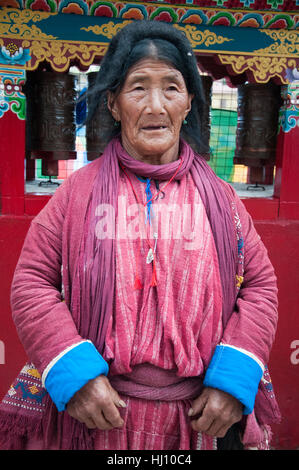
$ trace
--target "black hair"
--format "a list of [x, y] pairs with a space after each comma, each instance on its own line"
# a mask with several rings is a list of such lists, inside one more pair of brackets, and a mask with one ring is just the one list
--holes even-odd
[[100, 69], [93, 84], [83, 96], [88, 99], [88, 113], [84, 125], [97, 116], [97, 121], [103, 122], [100, 139], [107, 144], [119, 131], [107, 106], [107, 92], [117, 93], [121, 89], [130, 68], [140, 60], [149, 57], [167, 62], [180, 71], [185, 81], [188, 92], [194, 96], [191, 109], [186, 119], [187, 123], [182, 126], [181, 135], [193, 148], [198, 153], [207, 153], [208, 149], [202, 138], [202, 121], [205, 103], [201, 79], [198, 69], [196, 59], [186, 35], [169, 23], [145, 20], [143, 21], [134, 21], [123, 28], [112, 38], [107, 52], [100, 65]]

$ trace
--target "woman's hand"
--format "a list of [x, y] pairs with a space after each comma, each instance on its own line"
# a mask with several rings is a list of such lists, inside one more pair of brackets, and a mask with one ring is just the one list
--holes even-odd
[[229, 394], [220, 390], [206, 387], [198, 398], [193, 401], [192, 407], [189, 411], [188, 415], [196, 418], [191, 421], [191, 426], [195, 431], [204, 433], [219, 438], [224, 437], [229, 428], [235, 423], [241, 420], [242, 416], [243, 405], [236, 398]]
[[71, 399], [67, 405], [67, 412], [81, 423], [85, 423], [88, 428], [91, 429], [97, 428], [103, 430], [109, 430], [115, 427], [122, 427], [124, 422], [119, 413], [118, 407], [125, 407], [126, 405], [120, 398], [116, 390], [112, 388], [110, 383], [106, 376], [102, 375], [90, 381], [78, 391], [76, 393]]

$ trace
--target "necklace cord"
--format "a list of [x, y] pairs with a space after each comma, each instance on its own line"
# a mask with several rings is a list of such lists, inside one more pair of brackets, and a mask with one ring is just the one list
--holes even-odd
[[[148, 191], [150, 191], [149, 185], [150, 183], [150, 179], [148, 180], [147, 185], [147, 199], [146, 203], [140, 203], [139, 199], [129, 176], [126, 171], [125, 167], [120, 162], [120, 167], [121, 167], [128, 181], [138, 203], [138, 204], [142, 204], [143, 207], [149, 206], [153, 201], [159, 194], [164, 192], [167, 187], [174, 179], [181, 167], [183, 163], [183, 159], [181, 158], [180, 164], [170, 179], [163, 188], [159, 189], [150, 199], [148, 199], [149, 195]], [[139, 290], [143, 288], [142, 282], [141, 282], [138, 268], [141, 249], [141, 241], [139, 236], [139, 249], [137, 255], [138, 259], [136, 261], [136, 268], [134, 285], [134, 289]], [[153, 261], [153, 267], [152, 278], [150, 286], [152, 287], [157, 286], [156, 256], [156, 249], [154, 251], [147, 235], [147, 242], [149, 246], [152, 251], [153, 258], [152, 263]]]

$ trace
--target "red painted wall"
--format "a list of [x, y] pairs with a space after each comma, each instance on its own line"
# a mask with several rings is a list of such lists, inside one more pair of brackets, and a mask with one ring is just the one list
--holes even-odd
[[14, 271], [31, 218], [27, 217], [5, 216], [0, 216], [0, 339], [2, 347], [0, 350], [0, 400], [7, 390], [14, 377], [19, 371], [25, 363], [25, 354], [22, 346], [18, 339], [14, 325], [11, 319], [10, 298], [10, 287]]
[[278, 280], [279, 318], [276, 336], [270, 358], [269, 367], [275, 392], [278, 400], [283, 418], [281, 424], [273, 427], [274, 435], [272, 445], [277, 448], [286, 449], [294, 449], [299, 448], [299, 431], [298, 427], [299, 409], [298, 393], [299, 351], [299, 221], [282, 221], [256, 221], [255, 226], [267, 248], [271, 260], [274, 266]]

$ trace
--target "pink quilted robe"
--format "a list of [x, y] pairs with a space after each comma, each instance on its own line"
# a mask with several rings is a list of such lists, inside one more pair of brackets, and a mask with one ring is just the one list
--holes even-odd
[[[123, 428], [96, 432], [95, 449], [136, 449], [160, 450], [181, 449], [214, 449], [217, 440], [205, 435], [199, 436], [191, 429], [188, 411], [191, 406], [191, 400], [200, 394], [203, 382], [199, 377], [208, 365], [214, 349], [221, 337], [222, 328], [221, 313], [222, 300], [217, 257], [212, 234], [204, 208], [190, 174], [179, 182], [172, 182], [167, 188], [164, 197], [153, 204], [150, 226], [139, 212], [135, 197], [122, 172], [120, 179], [119, 198], [119, 208], [125, 211], [119, 213], [116, 228], [116, 282], [114, 311], [108, 326], [103, 356], [109, 364], [109, 377], [113, 386], [119, 391], [117, 376], [129, 374], [144, 364], [151, 365], [154, 379], [148, 385], [159, 387], [161, 379], [155, 368], [167, 370], [172, 384], [174, 371], [180, 379], [193, 377], [189, 399], [167, 401], [142, 399], [119, 393], [128, 406], [121, 412], [125, 423]], [[157, 287], [151, 287], [153, 264], [146, 262], [149, 246], [145, 235], [148, 231], [153, 247], [155, 241], [152, 236], [153, 228], [157, 229], [158, 236], [156, 249], [157, 259]], [[145, 184], [129, 173], [140, 202], [146, 202]], [[137, 263], [143, 288], [139, 290], [134, 289], [134, 279]], [[43, 445], [34, 439], [27, 443], [27, 449], [38, 449]], [[50, 444], [52, 449], [59, 448], [59, 444], [54, 441]], [[131, 387], [135, 396], [136, 383]], [[152, 182], [152, 194], [157, 191]], [[125, 217], [126, 212], [132, 214]], [[146, 382], [142, 376], [142, 383]]]
[[[110, 365], [110, 374], [113, 386], [113, 377], [122, 374], [130, 374], [133, 368], [145, 364], [176, 372], [180, 378], [199, 377], [208, 365], [214, 348], [221, 338], [221, 307], [222, 303], [218, 265], [214, 242], [204, 207], [190, 175], [186, 176], [180, 183], [174, 182], [167, 187], [164, 198], [154, 202], [151, 214], [151, 229], [157, 228], [157, 287], [151, 287], [152, 263], [146, 264], [146, 259], [149, 248], [147, 240], [143, 238], [140, 247], [139, 238], [132, 240], [127, 237], [131, 235], [130, 228], [137, 230], [136, 234], [143, 232], [143, 219], [139, 217], [135, 196], [126, 183], [126, 178], [123, 173], [120, 180], [120, 194], [132, 211], [128, 227], [123, 227], [123, 221], [119, 216], [117, 230], [121, 238], [117, 241], [115, 309], [107, 329], [104, 357]], [[99, 431], [96, 442], [97, 448], [118, 449], [191, 449], [197, 446], [197, 432], [193, 434], [187, 414], [190, 407], [190, 400], [175, 400], [171, 402], [147, 400], [123, 396], [128, 408], [123, 412], [125, 430]], [[140, 202], [146, 202], [145, 186], [130, 172], [130, 177]], [[143, 290], [133, 290], [136, 261], [140, 272]], [[197, 378], [192, 397], [199, 396], [201, 389], [201, 380]], [[213, 448], [214, 443], [212, 438], [204, 436], [203, 448]], [[152, 183], [152, 195], [157, 191]], [[195, 227], [195, 207], [198, 223]], [[124, 228], [129, 232], [125, 238]], [[152, 236], [152, 247], [155, 241]], [[161, 189], [166, 183], [161, 183]]]
[[[167, 240], [158, 232], [157, 248], [157, 288], [149, 288], [152, 277], [152, 263], [145, 263], [148, 251], [146, 240], [142, 240], [140, 247], [138, 240], [116, 239], [117, 262], [114, 316], [109, 323], [104, 354], [110, 365], [110, 377], [113, 383], [117, 373], [125, 374], [143, 362], [171, 370], [177, 369], [180, 377], [197, 376], [208, 366], [215, 345], [221, 341], [249, 350], [263, 362], [267, 363], [276, 325], [276, 284], [273, 269], [263, 246], [243, 205], [232, 191], [232, 197], [239, 213], [245, 245], [245, 274], [236, 309], [222, 333], [220, 318], [221, 312], [220, 283], [213, 238], [202, 205], [189, 175], [183, 181], [172, 183], [167, 189], [165, 198], [157, 201], [181, 204], [191, 202], [193, 210], [198, 200], [201, 225], [197, 231], [199, 244], [190, 249], [190, 237], [188, 231], [183, 231], [186, 240]], [[61, 260], [64, 266], [65, 294], [68, 302], [74, 276], [81, 234], [91, 181], [97, 172], [100, 162], [94, 161], [67, 180], [63, 191], [58, 190], [48, 207], [33, 221], [19, 265], [24, 270], [15, 277], [14, 317], [30, 359], [41, 373], [53, 358], [63, 350], [81, 339], [67, 306], [60, 298], [60, 294], [53, 286], [59, 287]], [[147, 443], [149, 447], [195, 448], [196, 437], [191, 435], [187, 415], [190, 403], [183, 400], [163, 405], [130, 397], [124, 398], [129, 404], [124, 411], [125, 431], [120, 436], [119, 431], [97, 432], [96, 448], [130, 448]], [[256, 405], [260, 423], [271, 423], [277, 414], [274, 396], [264, 384], [268, 379], [265, 375]], [[248, 418], [243, 438], [246, 445], [258, 445], [264, 441], [263, 428], [257, 424], [254, 411]], [[125, 180], [120, 179], [120, 195], [127, 195], [129, 208], [136, 201]], [[141, 291], [131, 290], [137, 264], [144, 287]], [[144, 185], [131, 175], [140, 199], [144, 199]], [[44, 313], [42, 331], [36, 319], [42, 302]], [[200, 439], [202, 448], [213, 448], [212, 440], [205, 441]], [[65, 232], [63, 237], [58, 232], [65, 219]], [[167, 212], [162, 210], [162, 219], [165, 223]], [[51, 271], [46, 267], [51, 256]], [[57, 446], [54, 440], [49, 448]], [[28, 442], [28, 448], [37, 443]], [[39, 279], [33, 274], [39, 271]], [[115, 315], [118, 315], [116, 329]], [[41, 285], [40, 276], [45, 280]], [[53, 315], [57, 319], [54, 326]]]

